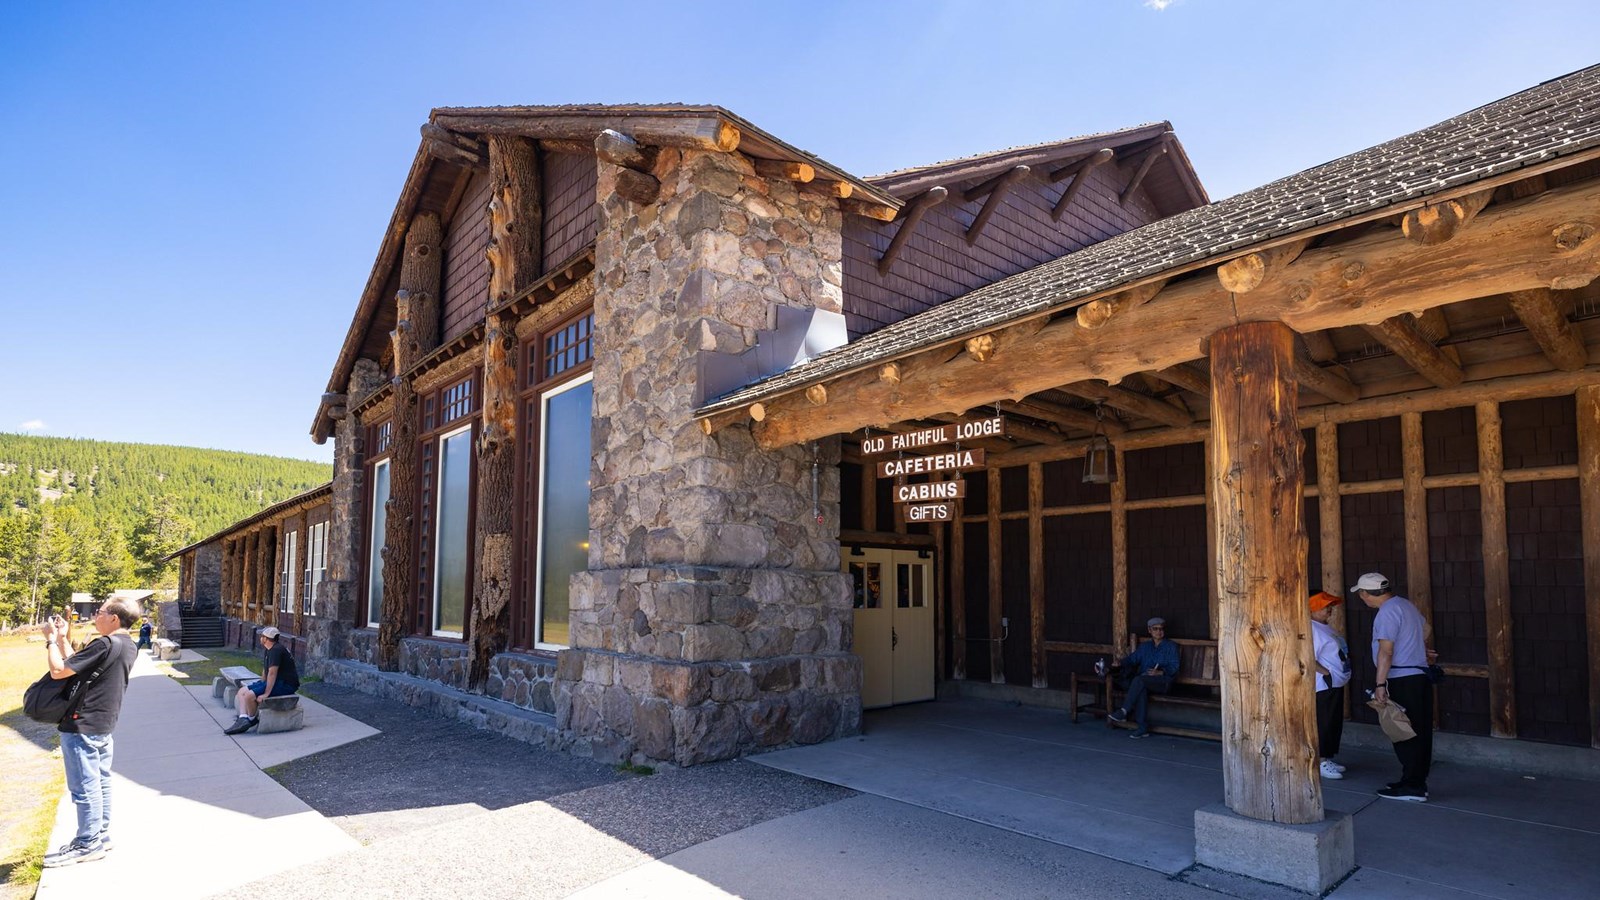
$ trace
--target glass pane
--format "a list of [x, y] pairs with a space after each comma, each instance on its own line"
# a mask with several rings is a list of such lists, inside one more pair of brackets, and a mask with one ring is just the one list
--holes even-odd
[[387, 463], [381, 463], [374, 469], [368, 567], [369, 571], [369, 625], [381, 624], [382, 614], [383, 565], [382, 554], [386, 538], [386, 505], [389, 498], [389, 476], [390, 468]]
[[880, 564], [851, 562], [850, 571], [855, 584], [854, 609], [876, 609], [881, 607], [881, 579]]
[[907, 608], [911, 607], [910, 596], [912, 567], [906, 564], [897, 564], [897, 608]]
[[437, 512], [437, 532], [434, 592], [435, 601], [434, 632], [464, 633], [467, 584], [468, 549], [468, 518], [470, 498], [471, 430], [467, 429], [441, 439], [441, 455]]
[[540, 485], [541, 521], [539, 604], [540, 614], [538, 641], [546, 644], [569, 645], [569, 595], [571, 575], [588, 569], [592, 399], [592, 382], [588, 381], [546, 397], [544, 413], [544, 470]]
[[925, 587], [926, 569], [925, 564], [918, 564], [911, 567], [911, 607], [920, 608], [926, 605]]

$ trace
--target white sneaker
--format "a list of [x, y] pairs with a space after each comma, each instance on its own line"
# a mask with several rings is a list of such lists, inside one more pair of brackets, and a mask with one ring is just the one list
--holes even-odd
[[1331, 760], [1323, 760], [1341, 773], [1346, 772], [1346, 766], [1338, 763], [1330, 759]]
[[1330, 760], [1321, 760], [1319, 767], [1320, 774], [1324, 779], [1333, 780], [1340, 780], [1344, 777], [1341, 768]]

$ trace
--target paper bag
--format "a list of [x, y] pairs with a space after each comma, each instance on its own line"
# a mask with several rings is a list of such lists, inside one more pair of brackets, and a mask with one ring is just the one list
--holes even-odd
[[1403, 707], [1390, 700], [1379, 701], [1374, 699], [1368, 701], [1367, 705], [1377, 711], [1381, 728], [1391, 741], [1397, 743], [1415, 738], [1416, 734]]

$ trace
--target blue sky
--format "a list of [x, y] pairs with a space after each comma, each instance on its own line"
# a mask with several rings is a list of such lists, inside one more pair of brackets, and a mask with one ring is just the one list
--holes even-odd
[[660, 3], [395, 3], [10, 3], [0, 12], [0, 307], [0, 430], [179, 444], [328, 459], [332, 448], [311, 444], [307, 431], [428, 114], [432, 106], [583, 102], [719, 103], [791, 142], [862, 175], [971, 153], [1168, 119], [1215, 199], [1421, 127], [1594, 62], [1599, 9], [1591, 3], [1364, 2], [1324, 3], [1104, 0], [1069, 3], [974, 2]]

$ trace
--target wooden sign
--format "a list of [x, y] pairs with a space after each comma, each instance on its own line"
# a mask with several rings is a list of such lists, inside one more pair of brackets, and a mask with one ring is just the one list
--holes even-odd
[[966, 496], [965, 480], [936, 481], [913, 484], [894, 484], [894, 503], [927, 503], [962, 498]]
[[936, 445], [980, 438], [1004, 436], [1006, 432], [1006, 421], [1002, 416], [987, 419], [971, 421], [939, 426], [901, 434], [891, 434], [865, 438], [860, 446], [864, 455], [919, 449]]
[[955, 504], [950, 502], [941, 503], [909, 505], [903, 507], [905, 521], [911, 523], [949, 522], [956, 519]]
[[880, 478], [889, 478], [910, 475], [982, 469], [985, 464], [985, 451], [981, 449], [966, 449], [920, 457], [911, 457], [882, 461], [877, 464], [877, 473]]

